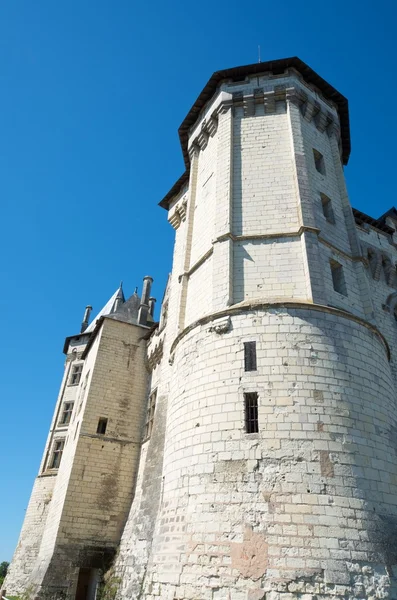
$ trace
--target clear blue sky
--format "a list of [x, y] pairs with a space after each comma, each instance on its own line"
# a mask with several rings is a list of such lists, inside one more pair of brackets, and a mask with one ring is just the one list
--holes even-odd
[[43, 448], [63, 369], [63, 338], [78, 331], [85, 304], [90, 303], [98, 310], [123, 279], [128, 294], [146, 273], [154, 276], [154, 295], [161, 299], [172, 256], [172, 231], [158, 202], [184, 170], [176, 129], [214, 70], [256, 62], [259, 43], [263, 61], [297, 55], [350, 99], [352, 154], [346, 173], [352, 205], [376, 217], [395, 203], [396, 79], [395, 7], [392, 1], [347, 0], [321, 4], [317, 0], [235, 3], [228, 1], [175, 2], [119, 0], [2, 0], [0, 4], [0, 177], [2, 266], [1, 289], [0, 402], [1, 493], [0, 498], [0, 562], [12, 557]]

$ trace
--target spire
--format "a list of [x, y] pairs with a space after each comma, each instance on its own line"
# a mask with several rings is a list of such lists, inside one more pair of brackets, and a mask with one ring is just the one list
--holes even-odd
[[113, 313], [117, 310], [119, 310], [124, 303], [125, 299], [121, 283], [120, 285], [101, 310], [92, 321], [85, 331], [86, 333], [90, 333], [94, 330], [96, 323], [100, 317]]
[[122, 304], [124, 304], [125, 300], [125, 299], [122, 287], [123, 283], [121, 280], [120, 284], [115, 300], [114, 305], [111, 311], [112, 313], [118, 311]]

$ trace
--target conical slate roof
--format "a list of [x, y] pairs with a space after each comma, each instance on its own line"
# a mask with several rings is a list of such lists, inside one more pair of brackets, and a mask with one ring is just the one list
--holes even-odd
[[107, 315], [111, 318], [120, 321], [136, 324], [138, 319], [138, 315], [140, 304], [140, 299], [136, 290], [133, 295], [126, 301], [117, 308], [117, 310]]
[[122, 302], [121, 307], [125, 303], [125, 299], [121, 283], [120, 285], [105, 305], [92, 321], [90, 325], [87, 328], [84, 333], [90, 333], [94, 330], [97, 320], [102, 317], [109, 315], [114, 312], [116, 305], [120, 306], [120, 302]]

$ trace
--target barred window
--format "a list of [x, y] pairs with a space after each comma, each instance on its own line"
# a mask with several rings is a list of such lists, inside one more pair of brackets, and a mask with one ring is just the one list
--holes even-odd
[[51, 469], [58, 469], [60, 465], [62, 457], [65, 441], [64, 439], [59, 439], [54, 441], [53, 449], [49, 467]]
[[258, 418], [258, 393], [256, 392], [244, 393], [245, 409], [245, 427], [246, 433], [258, 433], [259, 429]]
[[149, 397], [146, 415], [145, 427], [144, 436], [144, 441], [150, 438], [153, 429], [154, 417], [155, 413], [156, 403], [157, 389]]
[[83, 367], [83, 363], [78, 363], [80, 364], [74, 365], [72, 366], [72, 370], [69, 385], [78, 385], [80, 381]]
[[244, 367], [245, 371], [257, 371], [256, 345], [255, 341], [250, 342], [244, 342]]
[[59, 423], [59, 425], [68, 425], [70, 422], [74, 404], [73, 402], [65, 402], [63, 406], [63, 410]]

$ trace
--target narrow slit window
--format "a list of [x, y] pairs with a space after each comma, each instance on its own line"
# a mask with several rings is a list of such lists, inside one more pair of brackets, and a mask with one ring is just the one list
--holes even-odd
[[156, 402], [157, 390], [150, 395], [147, 408], [145, 426], [144, 437], [144, 441], [150, 438], [153, 429], [155, 410], [156, 406]]
[[50, 469], [58, 469], [60, 465], [62, 457], [65, 441], [64, 439], [60, 440], [55, 440], [53, 447], [52, 455], [51, 458], [49, 466]]
[[320, 194], [321, 198], [322, 207], [323, 213], [327, 221], [332, 224], [335, 224], [335, 219], [332, 204], [332, 202], [330, 198], [324, 194]]
[[331, 271], [333, 286], [335, 291], [347, 297], [347, 289], [343, 269], [342, 265], [336, 261], [332, 260], [331, 259], [330, 264]]
[[97, 434], [105, 435], [107, 429], [108, 419], [103, 417], [99, 418], [97, 429]]
[[317, 150], [313, 148], [313, 153], [315, 166], [316, 170], [321, 174], [324, 175], [326, 174], [324, 158], [322, 154]]
[[251, 341], [249, 342], [244, 342], [244, 371], [257, 371], [256, 345], [256, 341]]
[[74, 404], [73, 402], [67, 402], [63, 404], [63, 409], [60, 421], [59, 420], [59, 425], [68, 425], [70, 422]]
[[258, 433], [259, 429], [258, 418], [258, 395], [256, 392], [244, 393], [245, 411], [245, 427], [246, 433]]
[[72, 370], [69, 384], [72, 385], [78, 385], [80, 381], [83, 367], [83, 363], [79, 363], [81, 364], [74, 365], [72, 366]]

